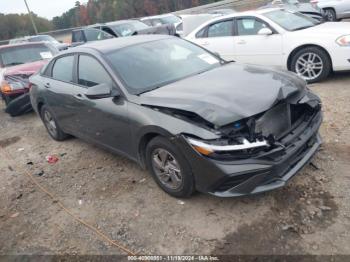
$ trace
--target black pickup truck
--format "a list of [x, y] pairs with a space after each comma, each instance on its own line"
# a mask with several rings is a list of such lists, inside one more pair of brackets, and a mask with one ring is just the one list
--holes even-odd
[[137, 20], [120, 20], [122, 21], [111, 22], [109, 23], [97, 24], [73, 30], [72, 33], [72, 46], [76, 46], [90, 41], [95, 41], [118, 37], [122, 37], [143, 34], [155, 34], [176, 35], [176, 28], [172, 25], [166, 25], [151, 27]]

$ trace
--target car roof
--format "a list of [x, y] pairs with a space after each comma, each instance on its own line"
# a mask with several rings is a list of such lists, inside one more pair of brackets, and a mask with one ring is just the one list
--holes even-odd
[[138, 21], [135, 19], [130, 19], [128, 20], [122, 20], [111, 22], [106, 23], [103, 25], [108, 25], [110, 26], [122, 24], [133, 22]]
[[21, 42], [23, 43], [19, 43], [4, 45], [0, 46], [0, 50], [2, 49], [16, 47], [26, 46], [41, 45], [46, 44], [43, 42]]
[[9, 40], [27, 40], [35, 37], [42, 36], [49, 36], [51, 35], [43, 34], [39, 34], [37, 35], [33, 35], [20, 37], [11, 39]]
[[142, 17], [141, 16], [140, 20], [147, 20], [151, 19], [162, 18], [172, 16], [176, 16], [176, 15], [169, 13], [165, 14], [152, 16]]
[[281, 10], [285, 10], [282, 8], [263, 8], [265, 9], [252, 10], [240, 12], [238, 12], [230, 14], [217, 17], [214, 18], [206, 22], [207, 23], [215, 22], [216, 21], [220, 21], [227, 18], [233, 18], [239, 16], [255, 16], [261, 14], [267, 13], [271, 11]]
[[166, 39], [176, 38], [177, 37], [166, 35], [137, 35], [135, 36], [131, 36], [115, 38], [104, 40], [89, 42], [83, 45], [72, 48], [64, 53], [68, 53], [85, 52], [89, 50], [95, 50], [99, 52], [104, 54], [113, 51], [126, 47], [139, 44]]

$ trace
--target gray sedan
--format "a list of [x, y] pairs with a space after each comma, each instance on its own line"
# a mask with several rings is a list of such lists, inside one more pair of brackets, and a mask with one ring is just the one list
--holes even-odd
[[119, 38], [95, 42], [72, 49], [55, 57], [39, 74], [32, 77], [31, 100], [33, 107], [41, 118], [50, 136], [55, 140], [62, 141], [70, 134], [132, 159], [149, 170], [157, 183], [165, 192], [176, 197], [188, 197], [196, 190], [223, 197], [239, 196], [267, 191], [283, 186], [312, 158], [321, 143], [318, 132], [322, 120], [320, 99], [306, 88], [306, 83], [294, 74], [225, 61], [202, 48], [177, 37], [149, 35]]
[[335, 21], [340, 20], [346, 18], [350, 18], [350, 0], [312, 0], [311, 2], [318, 5], [318, 7], [322, 8], [325, 12], [328, 21]]
[[328, 19], [327, 18], [324, 13], [322, 9], [320, 9], [317, 5], [302, 1], [294, 0], [273, 0], [273, 1], [262, 7], [263, 8], [267, 8], [274, 7], [283, 8], [290, 11], [297, 12], [301, 13], [318, 21], [319, 22], [323, 22]]

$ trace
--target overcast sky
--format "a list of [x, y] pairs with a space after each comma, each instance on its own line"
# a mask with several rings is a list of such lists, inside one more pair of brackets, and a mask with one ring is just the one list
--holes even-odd
[[[50, 19], [52, 19], [52, 17], [61, 15], [64, 12], [73, 7], [74, 7], [76, 0], [26, 0], [32, 12], [36, 13], [40, 16]], [[24, 0], [0, 0], [0, 13], [6, 13], [4, 14], [13, 13], [27, 13], [25, 5]], [[83, 3], [87, 1], [79, 1]]]

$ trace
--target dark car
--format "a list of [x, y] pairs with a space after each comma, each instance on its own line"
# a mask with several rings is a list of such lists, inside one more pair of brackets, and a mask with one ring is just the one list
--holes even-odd
[[117, 37], [100, 29], [95, 28], [91, 27], [83, 27], [85, 28], [80, 28], [72, 30], [72, 42], [71, 46], [74, 47], [83, 44], [87, 42], [104, 40], [109, 39]]
[[135, 19], [136, 20], [124, 20], [113, 22], [108, 23], [96, 24], [81, 28], [76, 29], [72, 31], [72, 46], [76, 46], [88, 42], [95, 41], [104, 40], [112, 38], [130, 36], [135, 35], [154, 34], [175, 35], [176, 31], [174, 25], [165, 25], [153, 26], [151, 27], [142, 22]]
[[327, 20], [327, 17], [325, 12], [320, 8], [310, 3], [301, 2], [297, 0], [275, 0], [263, 7], [264, 8], [276, 7], [281, 8], [295, 12], [297, 12], [301, 13], [318, 21], [319, 22], [323, 22]]
[[28, 93], [30, 88], [29, 77], [41, 69], [51, 57], [58, 53], [57, 49], [49, 44], [45, 43], [21, 43], [23, 44], [8, 45], [0, 47], [0, 94], [6, 105], [6, 112], [12, 116], [16, 116], [32, 110]]
[[189, 196], [196, 190], [223, 197], [237, 196], [257, 193], [281, 187], [310, 161], [320, 145], [318, 131], [322, 120], [320, 99], [307, 89], [304, 81], [292, 73], [270, 70], [260, 67], [224, 61], [200, 47], [176, 37], [150, 35], [113, 39], [86, 44], [55, 57], [41, 73], [32, 77], [31, 102], [53, 139], [60, 141], [71, 135], [99, 145], [116, 153], [124, 155], [148, 169], [160, 187], [172, 196], [179, 197]]

